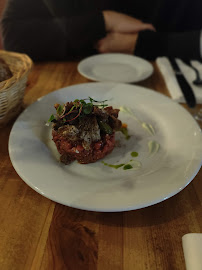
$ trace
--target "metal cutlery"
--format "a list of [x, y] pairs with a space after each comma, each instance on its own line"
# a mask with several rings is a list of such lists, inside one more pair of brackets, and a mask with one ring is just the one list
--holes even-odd
[[170, 63], [173, 69], [175, 75], [180, 87], [186, 101], [187, 105], [191, 108], [195, 107], [196, 105], [196, 99], [193, 91], [191, 87], [185, 78], [180, 69], [175, 59], [176, 58], [169, 58]]
[[199, 73], [198, 69], [192, 65], [191, 61], [189, 61], [189, 63], [191, 67], [195, 72], [196, 74], [196, 78], [193, 82], [193, 84], [197, 85], [198, 86], [202, 86], [202, 80]]

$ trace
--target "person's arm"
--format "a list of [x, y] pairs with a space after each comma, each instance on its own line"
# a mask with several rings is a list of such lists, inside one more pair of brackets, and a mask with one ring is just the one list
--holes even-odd
[[[12, 7], [14, 6], [10, 5], [9, 10], [7, 10], [2, 19], [2, 33], [4, 48], [7, 50], [26, 53], [34, 60], [62, 60], [83, 55], [87, 55], [90, 53], [94, 52], [94, 46], [95, 42], [105, 36], [105, 26], [102, 11], [93, 11], [82, 13], [76, 16], [65, 16], [55, 17], [50, 14], [49, 16], [38, 16], [37, 13], [27, 17], [24, 13], [22, 15], [17, 12], [17, 10], [13, 13]], [[18, 0], [15, 1], [15, 8], [18, 4]]]
[[147, 31], [143, 31], [139, 33], [139, 35], [136, 44], [135, 51], [135, 55], [145, 58], [149, 60], [155, 60], [159, 56], [177, 57], [183, 59], [201, 59], [200, 36], [200, 31], [183, 32], [167, 33]]
[[125, 14], [114, 11], [105, 10], [103, 13], [105, 24], [106, 29], [107, 33], [105, 37], [97, 42], [96, 47], [99, 53], [119, 52], [122, 53], [133, 54], [138, 36], [138, 32], [145, 30], [156, 31], [153, 25], [142, 21], [133, 17], [129, 16]]
[[154, 27], [150, 24], [146, 24], [132, 17], [122, 14], [111, 11], [106, 11], [106, 15], [104, 11], [104, 15], [106, 27], [109, 32], [106, 37], [100, 40], [97, 44], [98, 51], [101, 53], [112, 52], [122, 52], [130, 54], [134, 54], [141, 57], [145, 58], [149, 60], [155, 60], [159, 56], [163, 56], [178, 57], [184, 59], [200, 59], [202, 55], [202, 39], [201, 42], [201, 49], [200, 46], [200, 31], [182, 32], [161, 32], [155, 31]]
[[153, 25], [149, 23], [146, 23], [140, 20], [125, 14], [118, 12], [110, 10], [104, 10], [103, 13], [105, 23], [106, 31], [110, 33], [115, 32], [128, 34], [131, 33], [136, 33], [140, 31], [146, 30], [150, 30], [155, 31], [155, 29]]
[[202, 36], [200, 39], [200, 31], [185, 32], [175, 33], [166, 33], [150, 31], [141, 31], [137, 34], [111, 33], [107, 34], [107, 36], [100, 40], [97, 44], [98, 52], [103, 53], [120, 52], [130, 54], [134, 54], [137, 56], [150, 60], [155, 60], [157, 57], [164, 56], [180, 58], [185, 60], [196, 59], [201, 60], [202, 56]]
[[138, 38], [138, 34], [129, 34], [125, 33], [111, 32], [113, 33], [108, 33], [105, 37], [97, 42], [96, 47], [99, 53], [112, 53], [110, 52], [119, 53], [134, 54], [134, 53], [136, 42]]
[[2, 20], [2, 32], [4, 48], [8, 50], [26, 53], [34, 60], [63, 60], [72, 57], [76, 57], [87, 54], [93, 50], [94, 42], [105, 35], [105, 31], [101, 13], [94, 14], [84, 14], [86, 15], [70, 18], [47, 18], [43, 19], [39, 18], [33, 18]]

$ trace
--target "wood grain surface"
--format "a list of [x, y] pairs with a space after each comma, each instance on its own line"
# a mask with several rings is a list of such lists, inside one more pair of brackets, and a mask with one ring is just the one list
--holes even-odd
[[[201, 170], [192, 182], [183, 190], [172, 198], [160, 203], [143, 209], [119, 213], [99, 213], [75, 209], [55, 203], [37, 193], [24, 183], [14, 170], [10, 161], [8, 151], [8, 142], [10, 131], [15, 119], [4, 128], [0, 130], [0, 270], [22, 270], [26, 269], [61, 270], [149, 270], [185, 270], [185, 265], [182, 247], [182, 235], [191, 232], [202, 232], [202, 174]], [[49, 62], [35, 64], [30, 74], [24, 100], [24, 108], [36, 101], [36, 99], [59, 88], [80, 83], [90, 82], [77, 72], [77, 62]], [[163, 94], [168, 95], [164, 81], [154, 62], [155, 71], [152, 76], [139, 84], [153, 89]]]

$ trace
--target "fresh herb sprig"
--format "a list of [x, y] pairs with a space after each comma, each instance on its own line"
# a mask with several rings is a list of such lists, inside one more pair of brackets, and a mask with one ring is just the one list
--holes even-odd
[[104, 108], [108, 106], [109, 105], [104, 103], [109, 100], [99, 101], [92, 99], [94, 98], [89, 97], [88, 99], [91, 101], [89, 102], [93, 104], [93, 103], [100, 103], [95, 105], [95, 104], [94, 105], [99, 107]]
[[[73, 121], [74, 120], [82, 114], [87, 115], [93, 112], [93, 106], [103, 109], [109, 105], [105, 103], [108, 100], [98, 101], [90, 97], [83, 99], [75, 99], [73, 103], [73, 105], [70, 110], [66, 112], [65, 107], [66, 109], [65, 104], [63, 105], [57, 104], [56, 113], [58, 114], [54, 115], [52, 114], [48, 121], [49, 122], [55, 122], [58, 120], [63, 120], [64, 123], [67, 122]], [[73, 119], [69, 119], [67, 120], [64, 118], [74, 112], [74, 113], [77, 112], [77, 114]]]

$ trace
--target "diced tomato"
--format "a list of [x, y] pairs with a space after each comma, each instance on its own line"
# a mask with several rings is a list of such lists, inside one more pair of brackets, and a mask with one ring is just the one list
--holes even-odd
[[81, 145], [77, 145], [76, 148], [79, 152], [83, 151], [84, 149], [85, 148]]
[[94, 148], [95, 150], [99, 150], [101, 148], [102, 144], [102, 143], [103, 142], [99, 141], [94, 144]]

